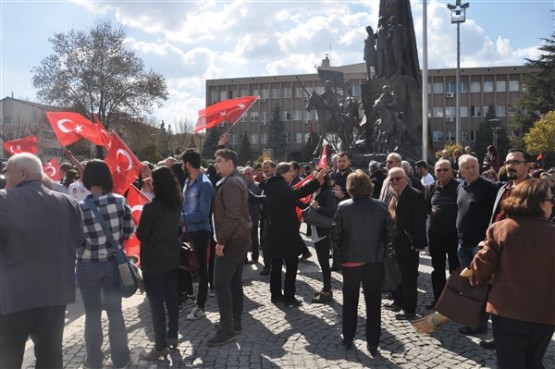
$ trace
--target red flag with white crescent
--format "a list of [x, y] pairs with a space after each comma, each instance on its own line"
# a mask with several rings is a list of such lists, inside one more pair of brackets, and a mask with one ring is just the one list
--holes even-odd
[[259, 96], [245, 96], [242, 97], [225, 100], [209, 106], [199, 111], [199, 117], [195, 126], [195, 133], [207, 128], [212, 128], [217, 126], [221, 123], [225, 121], [232, 125], [236, 123], [243, 114], [258, 100]]
[[74, 112], [47, 111], [46, 115], [58, 140], [62, 146], [67, 146], [77, 141], [82, 138], [85, 138], [99, 146], [105, 146], [98, 126], [82, 115]]
[[127, 194], [127, 201], [131, 209], [133, 219], [136, 226], [139, 224], [140, 219], [144, 205], [149, 202], [149, 198], [145, 195], [137, 188], [133, 185], [131, 185]]
[[126, 256], [135, 258], [137, 260], [136, 265], [140, 267], [140, 248], [141, 244], [135, 233], [133, 233], [130, 238], [124, 241], [124, 249]]
[[110, 135], [98, 118], [96, 114], [93, 113], [93, 120], [97, 126], [102, 141], [102, 145], [100, 146], [104, 146], [108, 151], [110, 149], [111, 141], [111, 137]]
[[328, 168], [327, 149], [327, 145], [325, 144], [324, 143], [321, 156], [317, 165], [317, 167], [321, 168], [322, 169], [326, 169]]
[[111, 146], [104, 160], [109, 167], [111, 172], [114, 186], [113, 191], [114, 193], [123, 194], [139, 176], [142, 167], [141, 163], [138, 159], [115, 132], [112, 135]]
[[25, 152], [36, 154], [38, 153], [37, 140], [36, 136], [29, 136], [22, 138], [18, 139], [4, 142], [3, 147], [12, 155]]
[[[314, 175], [310, 174], [293, 186], [294, 189], [302, 187], [304, 184], [312, 180]], [[301, 208], [297, 207], [296, 208], [296, 212], [299, 222], [301, 222], [303, 218], [302, 215], [303, 212]], [[305, 197], [298, 200], [299, 201], [305, 204], [308, 204], [310, 200], [311, 196], [311, 194]]]
[[49, 162], [43, 165], [43, 170], [46, 175], [51, 179], [54, 181], [58, 181], [62, 178], [61, 177], [59, 170], [59, 164], [56, 159], [57, 158], [52, 158]]

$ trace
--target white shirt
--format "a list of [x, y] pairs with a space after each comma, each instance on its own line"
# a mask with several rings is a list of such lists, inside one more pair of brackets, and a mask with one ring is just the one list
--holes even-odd
[[433, 176], [429, 173], [428, 174], [421, 178], [421, 180], [420, 180], [423, 186], [426, 186], [431, 184], [435, 182], [435, 180]]

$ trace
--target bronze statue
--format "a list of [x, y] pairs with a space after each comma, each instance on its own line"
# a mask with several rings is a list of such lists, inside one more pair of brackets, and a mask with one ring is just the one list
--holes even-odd
[[400, 146], [401, 137], [405, 130], [405, 126], [398, 108], [398, 102], [396, 96], [392, 92], [389, 85], [385, 85], [382, 90], [383, 92], [380, 96], [374, 103], [373, 110], [379, 114], [379, 117], [375, 124], [376, 126], [377, 137], [375, 141], [375, 144], [377, 152], [389, 152]]
[[404, 75], [404, 64], [403, 55], [406, 44], [406, 40], [405, 27], [401, 24], [398, 23], [395, 16], [391, 16], [390, 21], [388, 37], [393, 53], [393, 63], [389, 67], [395, 67], [395, 75]]
[[367, 26], [366, 29], [368, 35], [364, 42], [364, 59], [366, 63], [366, 66], [368, 79], [371, 79], [371, 74], [370, 67], [373, 66], [376, 72], [377, 52], [375, 46], [377, 37], [374, 32], [371, 26]]
[[389, 28], [384, 17], [380, 17], [378, 22], [377, 39], [377, 69], [376, 73], [377, 77], [384, 77], [388, 75], [389, 57], [389, 45], [388, 36], [389, 32], [388, 28]]

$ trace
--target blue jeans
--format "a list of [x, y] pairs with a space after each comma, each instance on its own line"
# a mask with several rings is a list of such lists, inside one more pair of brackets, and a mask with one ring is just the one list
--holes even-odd
[[476, 254], [478, 252], [479, 248], [478, 246], [474, 247], [464, 247], [459, 244], [458, 249], [458, 255], [461, 269], [468, 267]]
[[114, 367], [123, 367], [129, 362], [130, 356], [127, 339], [127, 333], [121, 305], [122, 296], [118, 286], [119, 275], [116, 260], [106, 262], [92, 263], [77, 263], [76, 274], [77, 283], [82, 296], [86, 314], [85, 331], [85, 339], [87, 352], [86, 365], [91, 368], [102, 368], [104, 357], [102, 351], [103, 335], [101, 317], [103, 302], [109, 321], [109, 329], [108, 333], [111, 351], [111, 359]]
[[220, 330], [225, 334], [234, 334], [234, 327], [241, 326], [243, 304], [242, 271], [243, 273], [244, 259], [247, 251], [251, 246], [251, 240], [239, 243], [226, 245], [223, 257], [215, 256], [214, 284], [217, 301], [220, 315]]
[[[143, 279], [145, 286], [146, 293], [148, 298], [151, 309], [155, 338], [155, 350], [160, 351], [167, 347], [166, 338], [177, 338], [178, 328], [178, 311], [176, 291], [178, 268], [164, 273], [149, 273], [143, 272]], [[168, 313], [168, 325], [166, 333], [166, 308]]]

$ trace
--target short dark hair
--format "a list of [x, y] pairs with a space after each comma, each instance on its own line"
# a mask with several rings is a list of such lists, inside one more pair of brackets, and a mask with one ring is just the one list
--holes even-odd
[[543, 217], [544, 213], [541, 207], [542, 202], [546, 200], [549, 189], [549, 184], [543, 180], [532, 178], [523, 181], [513, 188], [508, 198], [503, 201], [501, 205], [502, 210], [506, 212], [508, 216], [535, 216]]
[[237, 167], [238, 157], [237, 153], [235, 151], [228, 149], [220, 149], [215, 152], [215, 157], [219, 156], [223, 158], [223, 159], [227, 161], [232, 160], [234, 168], [236, 168]]
[[343, 157], [345, 156], [350, 159], [351, 158], [349, 153], [345, 151], [341, 151], [337, 153], [337, 157]]
[[351, 197], [370, 197], [373, 191], [373, 184], [368, 176], [367, 176], [362, 170], [358, 169], [348, 175], [346, 183], [346, 189]]
[[291, 168], [291, 164], [287, 162], [281, 162], [276, 165], [274, 174], [275, 176], [280, 175], [280, 176], [288, 172]]
[[293, 169], [298, 171], [299, 169], [300, 171], [300, 164], [296, 161], [291, 161], [290, 163], [293, 167]]
[[518, 152], [522, 154], [525, 161], [528, 162], [532, 162], [532, 158], [530, 154], [526, 151], [522, 149], [518, 148], [513, 148], [508, 150], [508, 153], [513, 153]]
[[415, 166], [420, 168], [427, 169], [428, 167], [427, 168], [427, 163], [423, 160], [418, 160], [415, 164]]
[[181, 156], [181, 160], [185, 163], [189, 163], [192, 167], [196, 169], [200, 169], [201, 163], [201, 156], [199, 152], [197, 150], [193, 149], [186, 149], [184, 153]]
[[262, 167], [262, 163], [260, 162], [256, 162], [253, 167], [254, 170], [255, 168], [255, 170]]
[[108, 192], [112, 192], [113, 188], [113, 182], [112, 175], [108, 166], [103, 160], [97, 159], [93, 159], [88, 161], [83, 170], [83, 174], [82, 178], [83, 184], [86, 189], [90, 191], [93, 186], [101, 186], [103, 190]]

